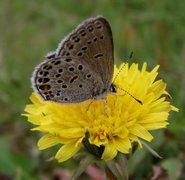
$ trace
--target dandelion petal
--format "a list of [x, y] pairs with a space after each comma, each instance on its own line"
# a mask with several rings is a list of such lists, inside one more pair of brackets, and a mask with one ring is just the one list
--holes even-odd
[[59, 143], [59, 138], [49, 134], [46, 135], [41, 138], [40, 139], [38, 142], [38, 146], [40, 150], [42, 150], [53, 146]]
[[105, 147], [104, 151], [102, 155], [102, 159], [106, 161], [112, 160], [117, 154], [117, 150], [114, 146], [113, 143], [109, 143], [111, 144], [107, 144]]
[[131, 143], [129, 139], [128, 138], [120, 139], [122, 138], [117, 138], [114, 142], [114, 146], [115, 146], [117, 150], [123, 153], [129, 153], [129, 151], [131, 147]]
[[151, 141], [153, 138], [153, 136], [142, 126], [138, 124], [135, 124], [131, 129], [130, 127], [130, 132], [133, 132], [131, 133], [139, 137], [148, 141]]
[[58, 151], [55, 157], [59, 162], [61, 162], [65, 161], [70, 158], [79, 151], [80, 147], [81, 146], [75, 146], [75, 144], [73, 143], [69, 144], [66, 144], [61, 147]]

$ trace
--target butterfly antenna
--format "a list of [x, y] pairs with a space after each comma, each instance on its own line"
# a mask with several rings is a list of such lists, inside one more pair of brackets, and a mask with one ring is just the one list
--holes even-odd
[[133, 50], [130, 54], [130, 55], [128, 59], [127, 61], [126, 59], [126, 61], [119, 71], [114, 78], [112, 82], [114, 83], [117, 78], [118, 77], [120, 73], [123, 69], [125, 66], [127, 62], [128, 64], [128, 60], [132, 59], [133, 54]]
[[[133, 55], [133, 50], [130, 54], [130, 55], [128, 59], [125, 64], [124, 64], [116, 75], [114, 79], [113, 78], [113, 83], [114, 83], [116, 79], [125, 66], [128, 61], [128, 60], [132, 59]], [[120, 89], [126, 93], [130, 96], [136, 101], [140, 104], [142, 105], [143, 104], [142, 101], [141, 101], [138, 99], [134, 97], [134, 96], [124, 89], [117, 86], [116, 87]]]
[[117, 88], [121, 89], [123, 91], [133, 98], [135, 100], [140, 104], [143, 105], [142, 101], [134, 97], [134, 96], [124, 89], [117, 86]]

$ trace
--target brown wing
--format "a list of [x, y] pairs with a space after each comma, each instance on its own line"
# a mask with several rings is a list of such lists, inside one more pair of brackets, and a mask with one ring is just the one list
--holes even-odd
[[32, 85], [34, 90], [43, 97], [44, 100], [50, 100], [63, 103], [74, 103], [81, 102], [88, 99], [92, 99], [94, 95], [98, 94], [100, 92], [104, 89], [104, 85], [100, 77], [94, 72], [89, 68], [88, 64], [85, 64], [79, 60], [70, 58], [58, 57], [60, 58], [53, 58], [49, 60], [45, 61], [36, 67], [32, 79]]
[[99, 16], [94, 18], [90, 18], [82, 22], [77, 28], [64, 38], [57, 48], [55, 56], [56, 57], [64, 56], [77, 58], [89, 64], [90, 68], [94, 70], [100, 76], [101, 76], [103, 82], [105, 86], [106, 87], [110, 86], [113, 74], [114, 63], [113, 50], [113, 45], [112, 34], [110, 26], [108, 22], [104, 17]]

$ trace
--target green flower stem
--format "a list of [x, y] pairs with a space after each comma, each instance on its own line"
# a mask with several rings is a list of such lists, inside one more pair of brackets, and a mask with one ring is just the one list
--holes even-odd
[[118, 153], [117, 158], [116, 156], [116, 161], [118, 164], [120, 168], [120, 169], [125, 177], [125, 179], [129, 179], [128, 170], [128, 161], [127, 157], [123, 154], [122, 153]]
[[123, 180], [127, 180], [127, 178], [125, 176], [121, 175], [121, 174], [117, 168], [116, 166], [116, 162], [112, 160], [113, 161], [108, 161], [106, 164], [109, 169], [112, 173], [111, 178], [110, 176], [110, 172], [108, 171], [106, 171], [106, 175], [108, 176], [107, 179], [114, 179]]
[[81, 161], [79, 166], [73, 175], [72, 180], [74, 180], [78, 178], [85, 170], [90, 164], [92, 164], [95, 160], [96, 159], [94, 155], [89, 154]]

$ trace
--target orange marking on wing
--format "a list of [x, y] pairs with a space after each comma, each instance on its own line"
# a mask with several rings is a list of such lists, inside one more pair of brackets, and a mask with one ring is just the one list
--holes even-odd
[[44, 91], [48, 91], [49, 89], [49, 85], [45, 84], [44, 87]]

